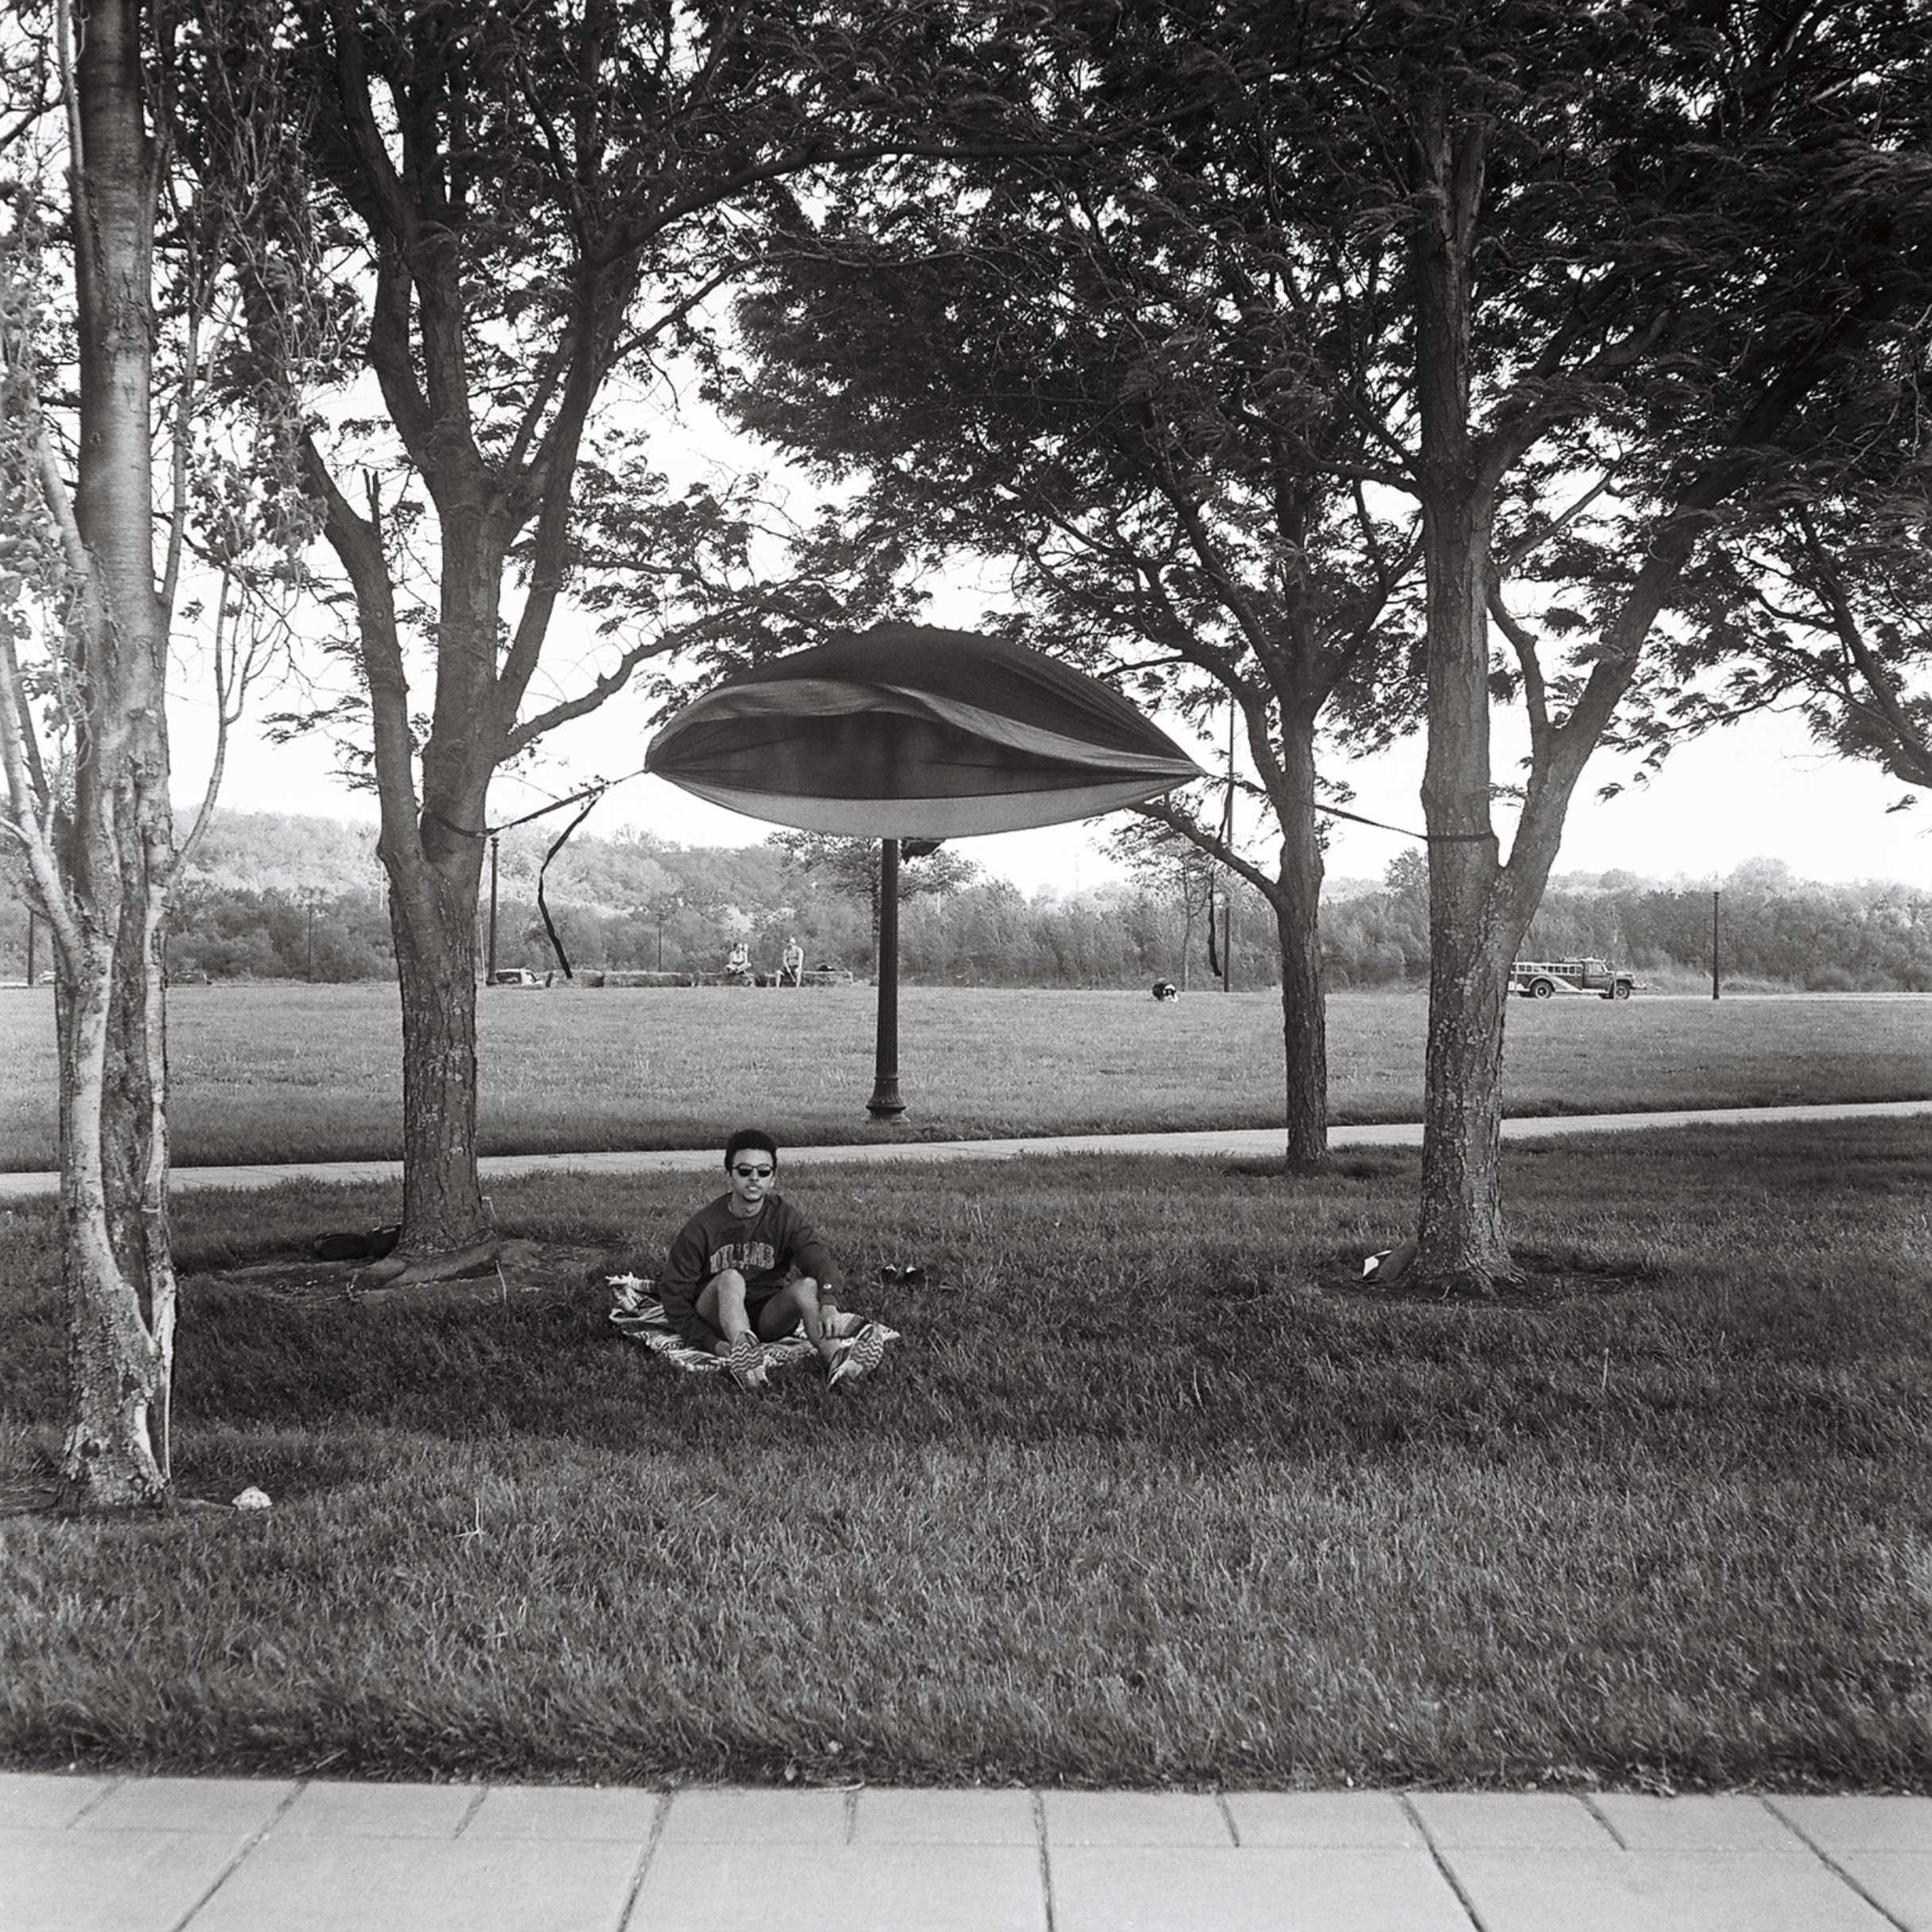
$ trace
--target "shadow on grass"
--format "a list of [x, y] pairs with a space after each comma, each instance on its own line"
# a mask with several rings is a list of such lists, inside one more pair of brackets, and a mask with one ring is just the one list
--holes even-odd
[[[1406, 1299], [1351, 1278], [1413, 1213], [1413, 1167], [1273, 1182], [1188, 1162], [1086, 1159], [800, 1174], [795, 1192], [858, 1284], [850, 1300], [903, 1332], [877, 1377], [833, 1391], [809, 1364], [782, 1372], [762, 1398], [671, 1370], [612, 1330], [596, 1273], [533, 1301], [422, 1309], [300, 1298], [219, 1276], [384, 1214], [380, 1196], [301, 1193], [179, 1204], [185, 1281], [175, 1429], [181, 1489], [211, 1502], [259, 1484], [276, 1506], [98, 1525], [10, 1518], [0, 1659], [0, 1753], [10, 1762], [417, 1776], [1253, 1784], [1433, 1783], [1927, 1788], [1926, 1595], [1932, 1573], [1932, 1239], [1924, 1215], [1932, 1159], [1914, 1124], [1849, 1123], [1832, 1129], [1727, 1130], [1510, 1151], [1508, 1173], [1521, 1253], [1575, 1291], [1482, 1305]], [[0, 1474], [40, 1479], [59, 1425], [62, 1321], [48, 1217], [0, 1223], [8, 1350], [0, 1365]], [[648, 1274], [699, 1190], [675, 1174], [619, 1186], [573, 1178], [499, 1186], [496, 1212], [512, 1233]], [[918, 1261], [928, 1285], [877, 1284], [880, 1264]]]

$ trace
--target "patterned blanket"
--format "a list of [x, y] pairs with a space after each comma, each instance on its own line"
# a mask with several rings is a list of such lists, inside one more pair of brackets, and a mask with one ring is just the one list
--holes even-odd
[[[628, 1275], [607, 1278], [614, 1295], [608, 1320], [623, 1333], [681, 1370], [702, 1374], [721, 1373], [727, 1368], [724, 1359], [684, 1344], [669, 1325], [651, 1280]], [[762, 1344], [768, 1371], [816, 1355], [812, 1344], [800, 1328], [787, 1336]], [[854, 1335], [869, 1325], [875, 1328], [885, 1344], [900, 1340], [899, 1332], [850, 1311], [841, 1311], [827, 1328], [839, 1339]]]

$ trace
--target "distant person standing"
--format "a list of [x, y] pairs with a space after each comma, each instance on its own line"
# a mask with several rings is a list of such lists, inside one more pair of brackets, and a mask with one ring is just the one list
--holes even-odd
[[801, 986], [804, 958], [804, 951], [794, 936], [789, 937], [781, 957], [781, 984], [788, 982], [795, 987]]

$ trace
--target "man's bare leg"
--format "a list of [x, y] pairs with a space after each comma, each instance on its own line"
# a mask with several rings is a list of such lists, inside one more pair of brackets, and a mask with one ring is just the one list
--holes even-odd
[[696, 1312], [721, 1334], [722, 1340], [712, 1345], [714, 1354], [728, 1355], [734, 1342], [740, 1336], [754, 1332], [746, 1309], [746, 1282], [741, 1272], [727, 1269], [712, 1278], [705, 1286], [695, 1303]]
[[733, 1377], [741, 1386], [749, 1389], [764, 1386], [765, 1372], [761, 1340], [746, 1313], [745, 1280], [741, 1272], [725, 1269], [708, 1282], [695, 1303], [696, 1312], [721, 1335], [711, 1352], [725, 1360]]
[[835, 1316], [839, 1310], [827, 1297], [822, 1296], [818, 1283], [811, 1278], [801, 1278], [789, 1283], [765, 1304], [760, 1314], [759, 1329], [765, 1339], [775, 1339], [789, 1332], [795, 1323], [801, 1323], [807, 1336], [822, 1359], [830, 1364], [837, 1352], [838, 1342], [827, 1331], [825, 1318], [827, 1313]]

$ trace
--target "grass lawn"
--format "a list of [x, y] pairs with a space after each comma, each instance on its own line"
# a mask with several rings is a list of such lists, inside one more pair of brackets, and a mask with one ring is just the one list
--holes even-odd
[[[305, 1187], [178, 1202], [184, 1290], [175, 1433], [182, 1488], [217, 1501], [260, 1483], [276, 1506], [86, 1524], [17, 1514], [0, 1521], [0, 1764], [407, 1778], [1090, 1784], [1932, 1789], [1932, 1151], [1919, 1123], [1691, 1131], [1507, 1150], [1515, 1235], [1536, 1291], [1503, 1305], [1451, 1305], [1360, 1290], [1355, 1264], [1413, 1211], [1415, 1163], [1392, 1154], [1290, 1182], [1143, 1158], [811, 1170], [795, 1191], [857, 1277], [918, 1259], [931, 1285], [854, 1296], [904, 1333], [875, 1379], [835, 1394], [800, 1366], [758, 1398], [665, 1367], [607, 1325], [603, 1267], [651, 1267], [694, 1193], [690, 1177], [507, 1182], [494, 1200], [512, 1232], [586, 1251], [577, 1291], [502, 1305], [364, 1306], [218, 1279], [214, 1273], [375, 1216], [380, 1197]], [[0, 1218], [0, 1458], [16, 1487], [42, 1474], [57, 1436], [62, 1332], [53, 1216], [36, 1206]]]
[[[480, 1146], [484, 1154], [715, 1145], [749, 1116], [796, 1143], [1272, 1125], [1281, 1120], [1283, 1052], [1275, 993], [1197, 994], [1165, 1006], [1139, 993], [908, 988], [901, 1002], [901, 1071], [910, 1127], [878, 1128], [862, 1112], [872, 1086], [875, 994], [858, 987], [802, 993], [716, 989], [484, 991], [480, 1000]], [[1932, 995], [1661, 1001], [1641, 996], [1622, 1005], [1589, 999], [1510, 1002], [1506, 1071], [1508, 1106], [1517, 1115], [1932, 1097]], [[399, 1029], [395, 988], [288, 984], [177, 988], [170, 997], [174, 1155], [180, 1165], [395, 1157], [400, 1148]], [[1329, 1002], [1330, 1106], [1337, 1123], [1420, 1118], [1425, 1002], [1419, 994], [1343, 993]], [[56, 1158], [51, 993], [0, 991], [0, 1169], [49, 1169]]]

